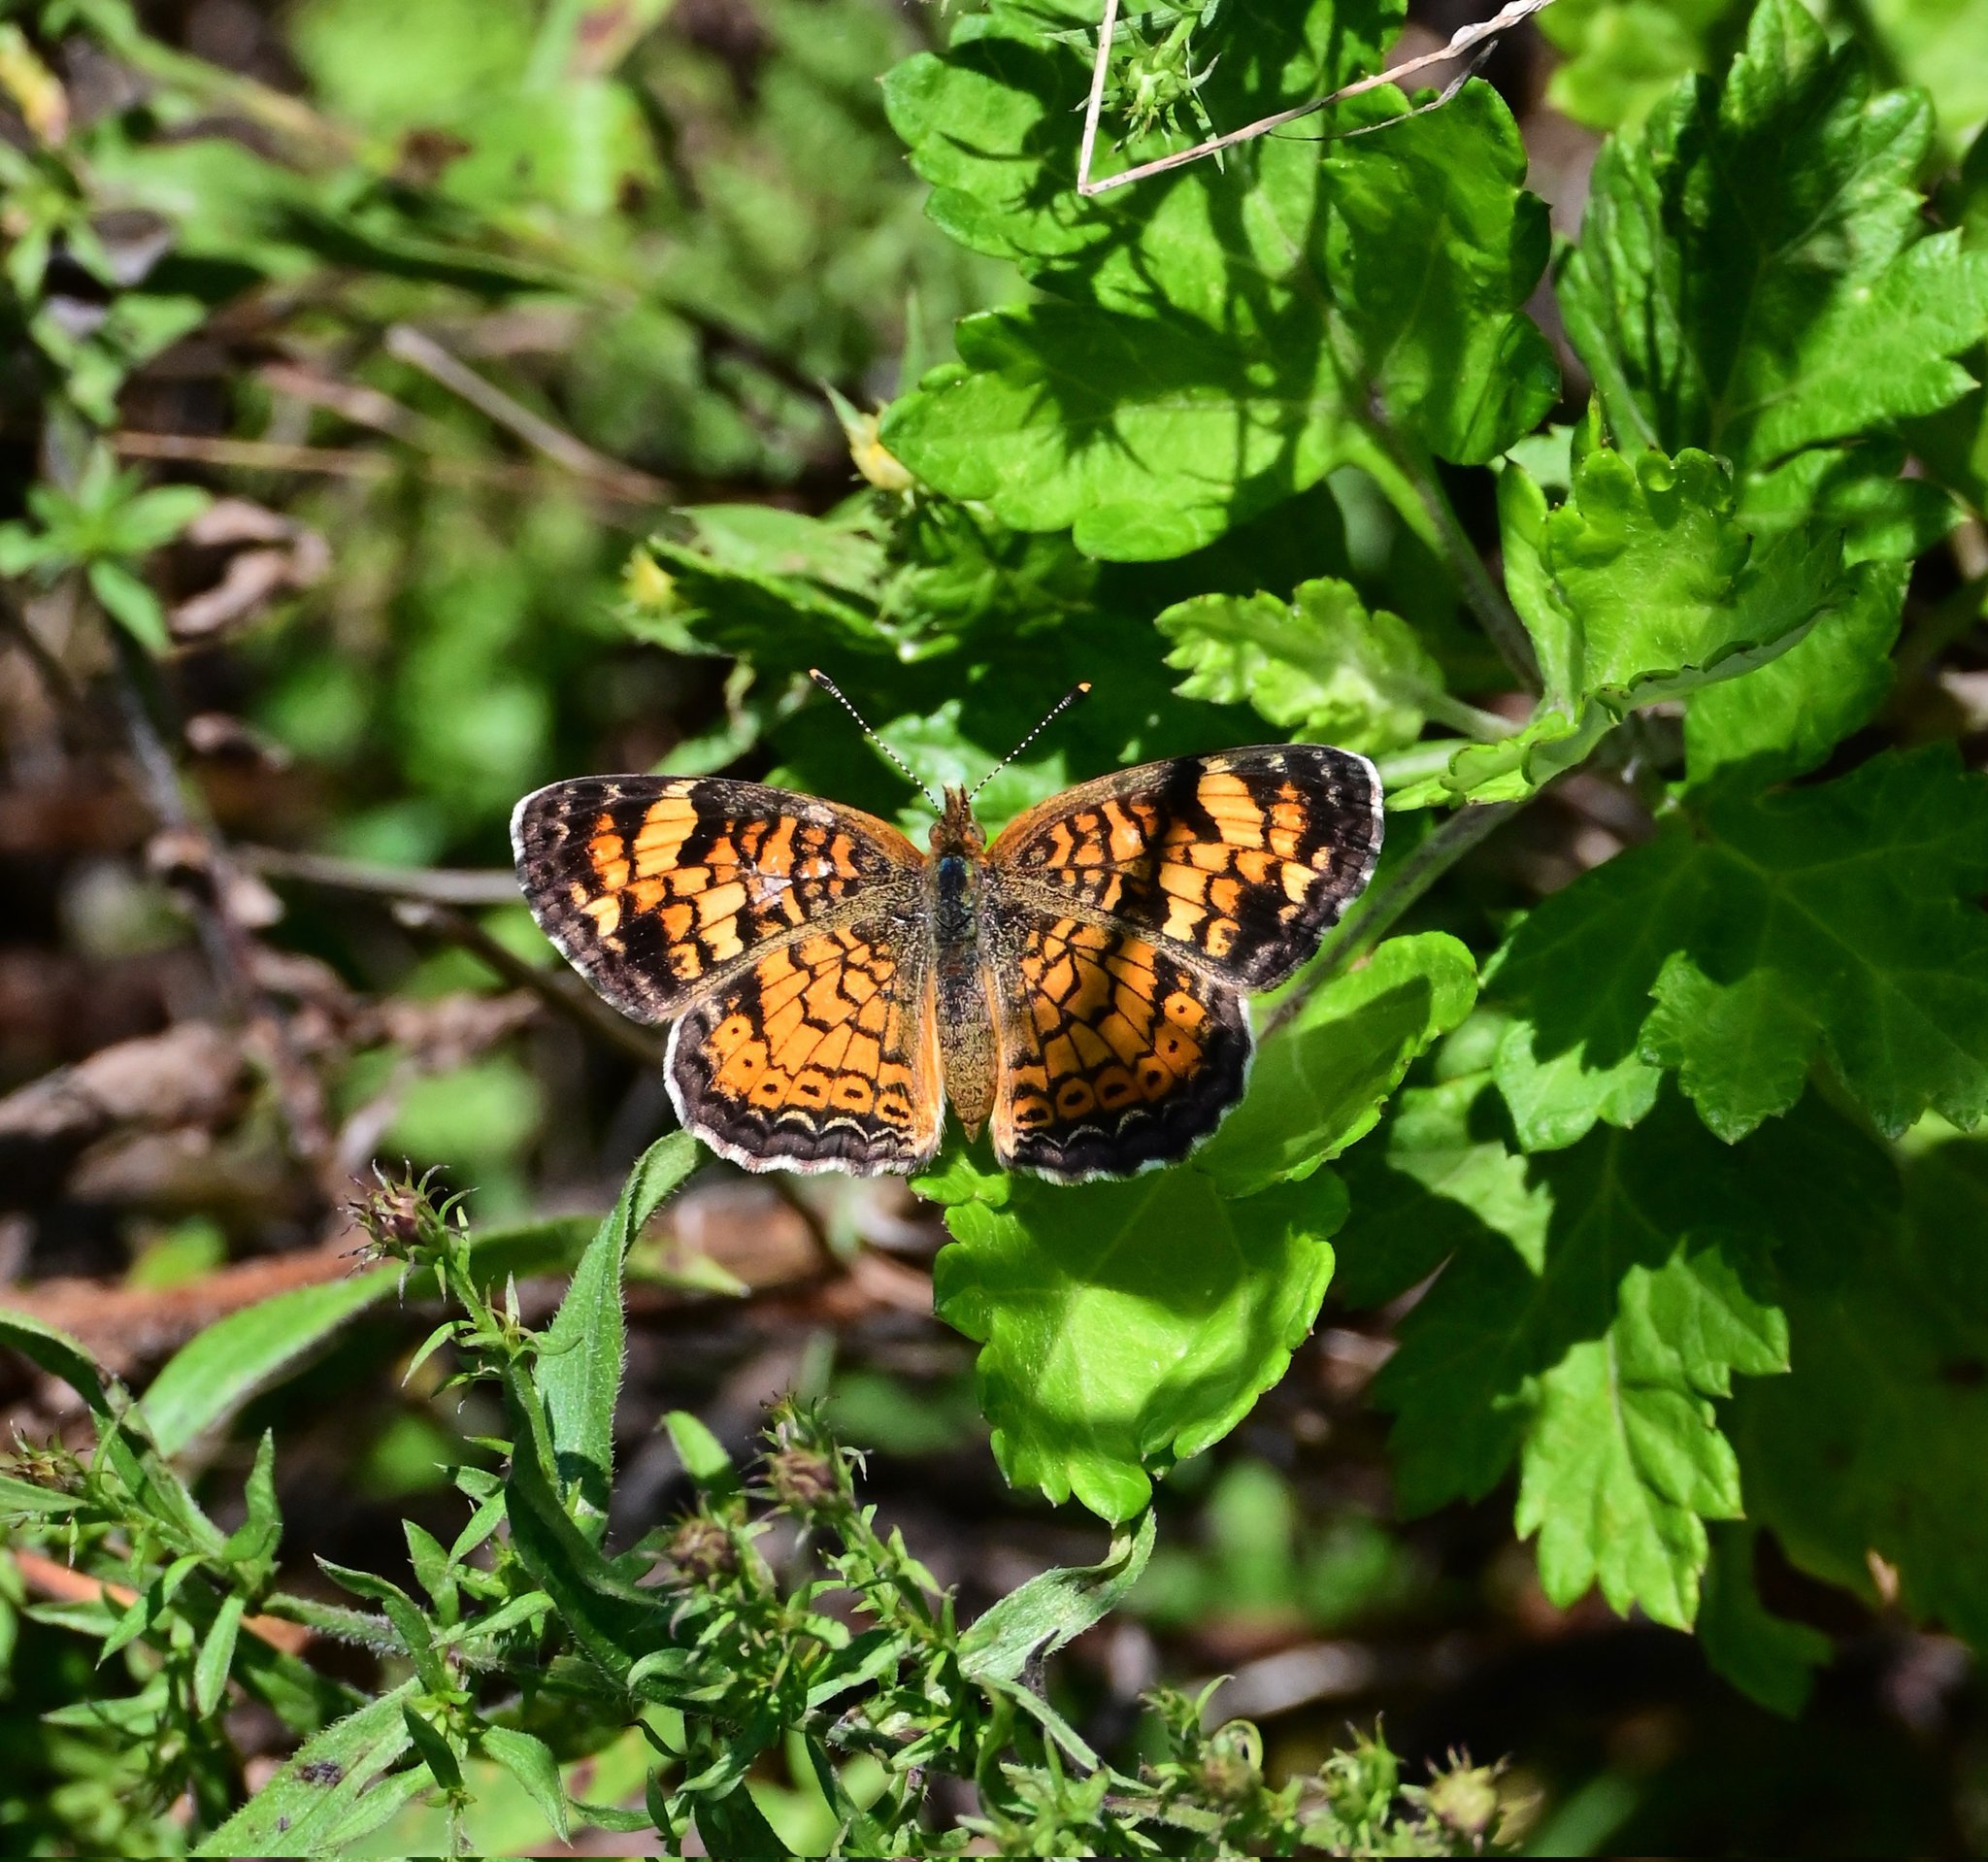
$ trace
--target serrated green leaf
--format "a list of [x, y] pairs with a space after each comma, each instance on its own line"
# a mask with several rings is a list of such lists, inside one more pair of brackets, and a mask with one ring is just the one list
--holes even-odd
[[1763, 1604], [1754, 1580], [1753, 1561], [1758, 1526], [1729, 1520], [1711, 1528], [1711, 1556], [1705, 1575], [1701, 1609], [1695, 1629], [1708, 1664], [1742, 1693], [1772, 1711], [1792, 1718], [1803, 1711], [1812, 1690], [1815, 1667], [1833, 1654], [1832, 1639], [1817, 1629], [1773, 1614]]
[[1437, 455], [1460, 463], [1488, 462], [1539, 423], [1559, 396], [1559, 372], [1546, 339], [1521, 310], [1545, 268], [1550, 240], [1545, 203], [1523, 189], [1527, 159], [1517, 125], [1495, 88], [1473, 79], [1442, 108], [1411, 115], [1401, 92], [1384, 85], [1335, 115], [1370, 126], [1326, 143], [1323, 171], [1325, 215], [1318, 268], [1360, 346], [1370, 380], [1384, 399], [1391, 419], [1413, 428]]
[[1613, 138], [1597, 162], [1579, 242], [1561, 278], [1560, 298], [1572, 341], [1590, 370], [1615, 431], [1669, 449], [1696, 444], [1725, 454], [1747, 476], [1803, 448], [1848, 438], [1952, 403], [1972, 382], [1953, 358], [1979, 338], [1988, 316], [1988, 260], [1963, 251], [1954, 235], [1921, 237], [1917, 174], [1929, 150], [1933, 118], [1923, 96], [1907, 90], [1873, 92], [1864, 53], [1852, 43], [1836, 51], [1797, 0], [1764, 0], [1751, 17], [1744, 49], [1720, 83], [1686, 81], [1638, 132]]
[[1672, 1094], [1631, 1134], [1599, 1129], [1573, 1150], [1524, 1160], [1506, 1149], [1479, 1074], [1406, 1095], [1383, 1152], [1368, 1147], [1347, 1167], [1356, 1203], [1342, 1243], [1348, 1257], [1404, 1255], [1384, 1271], [1355, 1275], [1364, 1294], [1386, 1296], [1406, 1272], [1428, 1271], [1418, 1238], [1399, 1233], [1433, 1214], [1454, 1256], [1402, 1327], [1401, 1347], [1375, 1383], [1375, 1400], [1398, 1414], [1392, 1441], [1403, 1503], [1413, 1511], [1486, 1493], [1516, 1460], [1521, 1465], [1519, 1529], [1539, 1533], [1541, 1581], [1563, 1603], [1596, 1582], [1613, 1606], [1682, 1625], [1694, 1616], [1707, 1546], [1705, 1520], [1737, 1515], [1742, 1497], [1737, 1463], [1712, 1407], [1739, 1376], [1757, 1377], [1785, 1368], [1789, 1348], [1769, 1262], [1812, 1243], [1818, 1222], [1853, 1228], [1883, 1202], [1886, 1163], [1851, 1129], [1811, 1108], [1734, 1150], [1713, 1140]]
[[1129, 1519], [1148, 1503], [1152, 1473], [1221, 1439], [1281, 1373], [1314, 1319], [1333, 1267], [1328, 1238], [1344, 1214], [1343, 1192], [1330, 1172], [1232, 1203], [1192, 1164], [1125, 1180], [1062, 1187], [1017, 1178], [1000, 1202], [965, 1201], [946, 1211], [952, 1241], [935, 1263], [935, 1307], [942, 1318], [980, 1344], [977, 1383], [997, 1457], [1011, 1482], [1041, 1487], [1054, 1502], [1073, 1497], [1108, 1520]]
[[1194, 1158], [1194, 1168], [1212, 1178], [1227, 1196], [1245, 1196], [1277, 1181], [1302, 1180], [1368, 1133], [1412, 1060], [1440, 1036], [1456, 1027], [1470, 1012], [1476, 994], [1475, 966], [1466, 946], [1442, 933], [1388, 939], [1362, 967], [1333, 980], [1313, 995], [1295, 1017], [1265, 1042], [1253, 1063], [1248, 1095]]
[[1309, 741], [1329, 743], [1373, 755], [1412, 744], [1432, 713], [1453, 722], [1462, 709], [1447, 698], [1440, 667], [1406, 621], [1386, 611], [1368, 612], [1349, 582], [1320, 578], [1298, 585], [1289, 604], [1270, 594], [1196, 596], [1163, 611], [1154, 623], [1174, 646], [1166, 663], [1189, 676], [1176, 688], [1182, 696], [1225, 704], [1248, 703], [1270, 723]]
[[918, 1182], [922, 1193], [946, 1198], [953, 1243], [935, 1263], [935, 1305], [941, 1316], [981, 1344], [978, 1389], [1005, 1473], [1059, 1501], [1072, 1495], [1108, 1519], [1128, 1519], [1147, 1503], [1151, 1475], [1221, 1439], [1277, 1376], [1313, 1321], [1333, 1267], [1329, 1238], [1345, 1210], [1340, 1182], [1320, 1166], [1366, 1131], [1415, 1053], [1470, 1012], [1475, 972], [1465, 947], [1440, 934], [1385, 942], [1366, 966], [1324, 986], [1290, 1024], [1266, 1042], [1247, 1099], [1188, 1164], [1126, 1180], [1063, 1187], [978, 1171], [962, 1159]]
[[1622, 453], [1594, 445], [1574, 463], [1568, 500], [1554, 510], [1519, 466], [1508, 464], [1500, 480], [1500, 515], [1509, 594], [1533, 643], [1545, 686], [1539, 709], [1523, 730], [1502, 742], [1467, 746], [1452, 755], [1447, 772], [1391, 796], [1398, 808], [1469, 798], [1480, 801], [1519, 799], [1587, 755], [1605, 732], [1633, 710], [1676, 698], [1762, 668], [1853, 600], [1837, 533], [1808, 525], [1754, 542], [1734, 519], [1736, 492], [1724, 465], [1703, 451]]
[[1683, 1628], [1697, 1615], [1697, 1581], [1708, 1552], [1704, 1520], [1739, 1516], [1741, 1497], [1737, 1457], [1719, 1429], [1709, 1397], [1729, 1395], [1733, 1372], [1759, 1376], [1787, 1368], [1786, 1327], [1780, 1312], [1748, 1287], [1719, 1248], [1685, 1246], [1654, 1268], [1638, 1262], [1620, 1277], [1615, 1316], [1605, 1338], [1576, 1344], [1541, 1377], [1524, 1447], [1515, 1525], [1522, 1537], [1538, 1532], [1541, 1586], [1555, 1603], [1570, 1605], [1595, 1584], [1618, 1613], [1638, 1605], [1656, 1620]]
[[1673, 1068], [1710, 1128], [1734, 1139], [1795, 1103], [1812, 1061], [1822, 1057], [1885, 1132], [1900, 1133], [1930, 1106], [1965, 1128], [1988, 1113], [1988, 919], [1971, 900], [1988, 880], [1988, 781], [1961, 771], [1945, 748], [1883, 755], [1838, 781], [1782, 795], [1718, 795], [1694, 822], [1669, 821], [1654, 842], [1619, 856], [1539, 907], [1497, 959], [1488, 992], [1516, 1014], [1498, 1055], [1497, 1078], [1529, 1150], [1573, 1143], [1597, 1119], [1632, 1124], [1651, 1104], [1659, 1069]]
[[1852, 572], [1853, 593], [1848, 603], [1822, 615], [1807, 634], [1780, 656], [1738, 679], [1692, 694], [1684, 724], [1688, 781], [1699, 785], [1738, 770], [1749, 782], [1763, 784], [1805, 774], [1824, 761], [1837, 743], [1872, 719], [1892, 684], [1890, 649], [1898, 634], [1907, 578], [1904, 562], [1865, 562]]
[[1022, 310], [989, 311], [964, 320], [954, 333], [961, 363], [928, 377], [917, 392], [895, 403], [883, 426], [883, 442], [916, 473], [954, 498], [983, 502], [1017, 530], [1070, 529], [1078, 549], [1108, 560], [1137, 561], [1181, 555], [1210, 541], [1230, 526], [1307, 487], [1365, 449], [1348, 416], [1349, 398], [1315, 314], [1291, 311], [1257, 319], [1245, 339], [1176, 312], [1154, 317], [1051, 301]]
[[1988, 1224], [1988, 1145], [1950, 1139], [1929, 1147], [1905, 1164], [1904, 1219], [1782, 1264], [1795, 1371], [1780, 1390], [1747, 1389], [1734, 1410], [1734, 1433], [1745, 1470], [1749, 1514], [1772, 1529], [1787, 1556], [1802, 1569], [1873, 1598], [1872, 1553], [1895, 1567], [1902, 1606], [1920, 1620], [1940, 1623], [1979, 1646], [1988, 1645], [1988, 1477], [1978, 1446], [1988, 1435], [1988, 1277], [1978, 1247], [1966, 1246]]
[[[1131, 562], [1185, 553], [1348, 462], [1379, 463], [1367, 418], [1375, 393], [1424, 445], [1456, 459], [1489, 459], [1535, 423], [1553, 399], [1557, 375], [1542, 336], [1519, 312], [1547, 256], [1543, 208], [1518, 185], [1524, 162], [1511, 117], [1488, 86], [1471, 85], [1440, 111], [1412, 116], [1395, 92], [1365, 95], [1337, 112], [1349, 131], [1329, 144], [1325, 163], [1269, 137], [1143, 187], [1079, 200], [1056, 146], [1056, 92], [1083, 97], [1082, 64], [1036, 10], [1006, 4], [963, 33], [950, 52], [913, 60], [891, 80], [888, 102], [917, 169], [939, 186], [931, 211], [957, 238], [1018, 260], [1061, 301], [969, 318], [956, 332], [960, 363], [936, 372], [887, 414], [883, 441], [919, 477], [955, 497], [983, 501], [1018, 529], [1068, 529], [1087, 554]], [[1392, 9], [1311, 7], [1254, 17], [1219, 50], [1203, 106], [1240, 122], [1332, 88]]]

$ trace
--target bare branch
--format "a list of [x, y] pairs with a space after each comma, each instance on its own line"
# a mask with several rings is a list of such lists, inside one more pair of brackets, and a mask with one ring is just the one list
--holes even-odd
[[[1077, 191], [1087, 199], [1176, 169], [1266, 134], [1343, 100], [1456, 57], [1543, 10], [1552, 0], [1510, 0], [1490, 19], [1459, 29], [1445, 46], [1343, 86], [1327, 95], [1264, 117], [1242, 127], [1095, 182], [1091, 177], [1091, 165], [1116, 15], [1116, 0], [1108, 0], [1095, 57], [1092, 87], [1078, 161]], [[1461, 78], [1436, 103], [1445, 102], [1462, 82]], [[1425, 105], [1406, 114], [1414, 115], [1435, 105]]]
[[529, 990], [554, 1012], [614, 1047], [641, 1065], [658, 1068], [665, 1058], [665, 1045], [617, 1013], [567, 971], [541, 969], [517, 956], [473, 920], [447, 905], [405, 899], [393, 909], [395, 919], [408, 929], [440, 937], [468, 950], [512, 985]]
[[460, 907], [489, 907], [518, 903], [518, 881], [509, 870], [408, 868], [244, 844], [235, 849], [243, 863], [267, 877], [338, 890]]
[[661, 481], [601, 454], [524, 406], [458, 359], [427, 335], [404, 323], [389, 327], [383, 343], [389, 354], [422, 372], [565, 470], [634, 502], [664, 504], [672, 500], [672, 489]]

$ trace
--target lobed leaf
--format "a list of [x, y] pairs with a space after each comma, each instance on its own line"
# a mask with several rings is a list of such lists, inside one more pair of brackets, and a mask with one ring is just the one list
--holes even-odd
[[1938, 1623], [1979, 1646], [1988, 1642], [1988, 1470], [1979, 1447], [1988, 1434], [1988, 1277], [1976, 1240], [1988, 1222], [1988, 1145], [1953, 1138], [1931, 1143], [1905, 1163], [1903, 1209], [1881, 1224], [1860, 1224], [1830, 1246], [1785, 1254], [1781, 1265], [1795, 1373], [1776, 1388], [1750, 1387], [1734, 1408], [1733, 1430], [1747, 1477], [1749, 1514], [1771, 1529], [1792, 1563], [1875, 1601], [1872, 1554], [1895, 1568], [1899, 1604], [1917, 1620]]
[[1917, 177], [1932, 144], [1932, 115], [1922, 93], [1873, 89], [1864, 50], [1850, 43], [1836, 50], [1797, 0], [1763, 0], [1752, 14], [1743, 49], [1722, 80], [1686, 79], [1639, 131], [1615, 136], [1598, 157], [1580, 237], [1559, 283], [1570, 339], [1591, 372], [1613, 429], [1668, 450], [1702, 445], [1733, 459], [1743, 480], [1806, 448], [1827, 447], [1950, 404], [1969, 391], [1972, 378], [1954, 359], [1988, 327], [1988, 261], [1946, 234], [1922, 238]]
[[1387, 942], [1365, 968], [1332, 982], [1264, 1047], [1249, 1098], [1192, 1160], [1160, 1173], [1067, 1187], [978, 1172], [961, 1161], [918, 1185], [945, 1202], [952, 1241], [935, 1263], [935, 1303], [940, 1316], [980, 1344], [977, 1386], [1007, 1478], [1121, 1521], [1147, 1505], [1153, 1475], [1221, 1439], [1279, 1376], [1314, 1320], [1333, 1268], [1329, 1237], [1345, 1215], [1343, 1188], [1322, 1165], [1373, 1124], [1378, 1107], [1415, 1054], [1467, 1013], [1474, 990], [1474, 965], [1455, 940], [1437, 935]]
[[1361, 1297], [1385, 1297], [1429, 1270], [1427, 1229], [1452, 1250], [1448, 1265], [1401, 1328], [1401, 1347], [1375, 1384], [1376, 1401], [1397, 1414], [1392, 1443], [1403, 1501], [1412, 1512], [1483, 1495], [1517, 1463], [1519, 1530], [1538, 1534], [1541, 1583], [1562, 1604], [1597, 1583], [1612, 1606], [1682, 1626], [1694, 1619], [1708, 1550], [1706, 1521], [1739, 1515], [1741, 1467], [1712, 1407], [1742, 1377], [1785, 1371], [1790, 1346], [1771, 1264], [1811, 1244], [1816, 1224], [1863, 1220], [1883, 1204], [1885, 1164], [1844, 1125], [1811, 1109], [1735, 1150], [1716, 1143], [1671, 1095], [1632, 1133], [1599, 1129], [1573, 1149], [1524, 1159], [1500, 1125], [1484, 1073], [1406, 1093], [1383, 1152], [1359, 1152], [1349, 1172], [1355, 1212], [1342, 1242]]
[[1154, 624], [1174, 645], [1166, 663], [1189, 675], [1176, 688], [1182, 696], [1227, 704], [1249, 703], [1271, 723], [1307, 741], [1330, 743], [1373, 756], [1415, 742], [1431, 713], [1455, 713], [1444, 691], [1441, 671], [1408, 624], [1393, 613], [1367, 610], [1349, 582], [1318, 578], [1299, 584], [1288, 604], [1269, 594], [1196, 596], [1161, 612]]
[[1628, 1125], [1649, 1108], [1660, 1071], [1673, 1068], [1707, 1124], [1730, 1141], [1795, 1104], [1813, 1061], [1823, 1058], [1883, 1131], [1896, 1136], [1930, 1107], [1965, 1128], [1988, 1113], [1988, 919], [1971, 900], [1988, 881], [1988, 780], [1962, 771], [1946, 748], [1884, 755], [1832, 783], [1780, 795], [1717, 794], [1693, 822], [1673, 818], [1653, 843], [1623, 854], [1540, 906], [1500, 953], [1490, 989], [1517, 1016], [1498, 1055], [1498, 1079], [1528, 1149], [1571, 1144], [1598, 1118]]

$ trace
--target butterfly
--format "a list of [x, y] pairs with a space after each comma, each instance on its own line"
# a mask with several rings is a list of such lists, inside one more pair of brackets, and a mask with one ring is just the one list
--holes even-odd
[[547, 936], [605, 999], [637, 1021], [670, 1024], [666, 1084], [683, 1127], [743, 1167], [872, 1175], [919, 1170], [939, 1152], [948, 1101], [971, 1140], [987, 1127], [998, 1162], [1064, 1182], [1128, 1175], [1182, 1158], [1242, 1094], [1253, 1042], [1243, 998], [1289, 978], [1371, 878], [1383, 837], [1379, 781], [1365, 757], [1320, 745], [1269, 745], [1154, 762], [1081, 783], [1020, 815], [989, 846], [963, 788], [946, 788], [924, 853], [892, 824], [850, 807], [741, 780], [633, 775], [580, 778], [544, 786], [516, 805], [512, 836], [524, 897]]

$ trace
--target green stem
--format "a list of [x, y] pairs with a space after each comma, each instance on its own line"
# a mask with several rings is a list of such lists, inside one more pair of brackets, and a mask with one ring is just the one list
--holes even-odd
[[[1538, 693], [1542, 682], [1530, 635], [1460, 522], [1428, 450], [1393, 425], [1376, 407], [1369, 429], [1399, 477], [1399, 483], [1410, 490], [1426, 524], [1414, 524], [1417, 533], [1432, 541], [1456, 576], [1469, 606], [1508, 665], [1525, 688]], [[1403, 509], [1404, 518], [1413, 523], [1412, 512]]]
[[1512, 801], [1463, 807], [1433, 833], [1323, 941], [1318, 954], [1298, 986], [1282, 999], [1259, 1033], [1265, 1040], [1295, 1017], [1318, 989], [1368, 951], [1453, 865], [1526, 804]]

